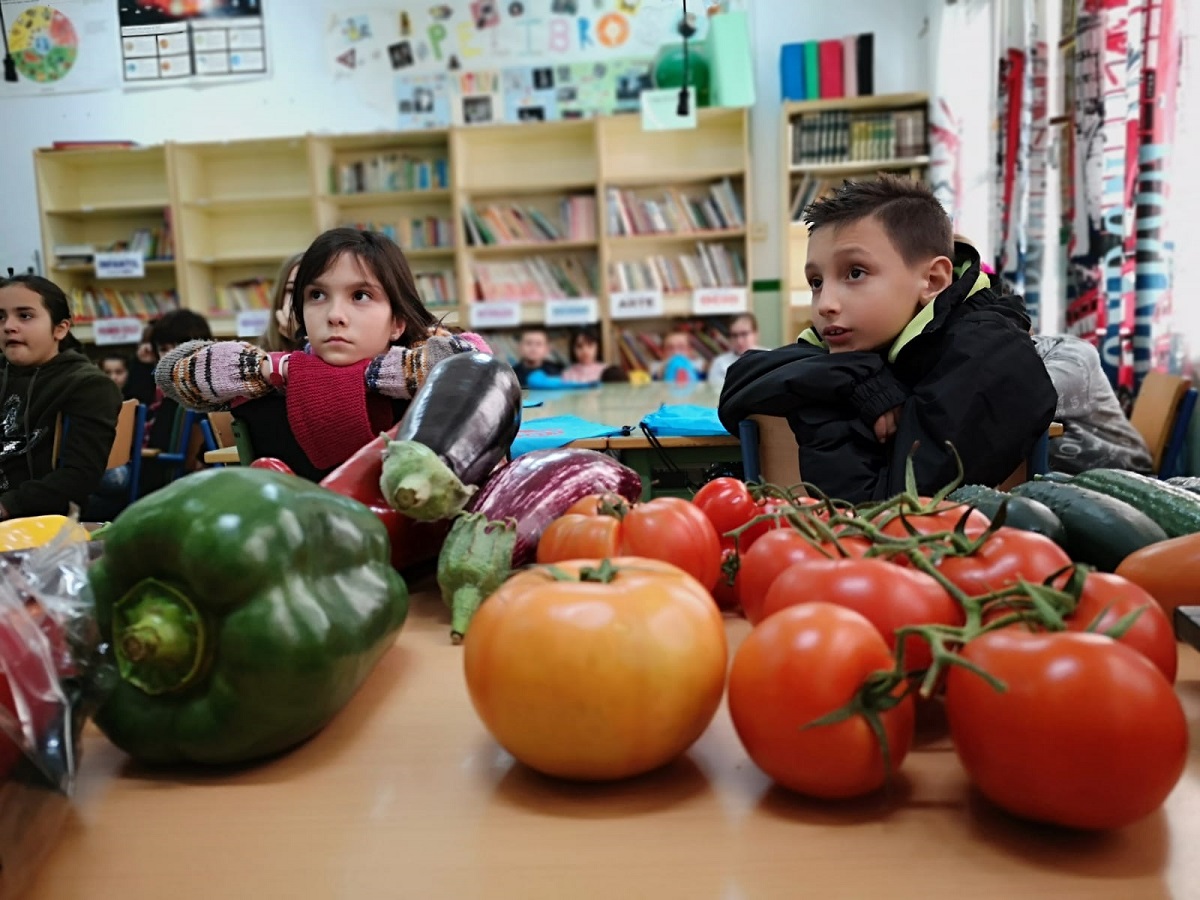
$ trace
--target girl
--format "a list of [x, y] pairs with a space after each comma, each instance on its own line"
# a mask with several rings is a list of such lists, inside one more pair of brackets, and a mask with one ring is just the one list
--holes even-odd
[[597, 330], [591, 326], [585, 326], [574, 331], [571, 336], [570, 349], [571, 365], [562, 373], [563, 381], [585, 383], [627, 381], [627, 377], [617, 366], [609, 366], [600, 360], [600, 342]]
[[298, 253], [287, 259], [281, 266], [274, 285], [272, 304], [273, 315], [269, 320], [265, 331], [258, 341], [260, 347], [269, 352], [287, 352], [303, 349], [303, 345], [296, 340], [295, 320], [292, 315], [294, 286], [299, 264], [304, 254]]
[[[0, 519], [49, 514], [66, 514], [72, 502], [82, 507], [99, 483], [112, 448], [122, 397], [114, 382], [77, 349], [79, 343], [70, 335], [71, 319], [67, 297], [55, 283], [35, 275], [22, 275], [0, 281], [0, 337], [4, 358], [0, 382]], [[59, 450], [57, 468], [53, 457], [58, 415], [69, 417], [70, 429]]]
[[155, 375], [164, 392], [189, 408], [206, 411], [230, 408], [248, 431], [256, 455], [280, 458], [302, 477], [319, 480], [399, 418], [435, 363], [453, 354], [488, 348], [477, 335], [453, 335], [441, 328], [420, 301], [409, 265], [399, 247], [381, 234], [340, 227], [320, 235], [303, 255], [296, 276], [292, 310], [298, 340], [309, 345], [305, 351], [269, 352], [245, 342], [189, 342], [162, 356]]

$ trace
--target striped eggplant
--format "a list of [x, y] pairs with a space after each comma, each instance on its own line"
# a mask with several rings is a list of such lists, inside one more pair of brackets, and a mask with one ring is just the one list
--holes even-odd
[[516, 522], [517, 536], [513, 556], [514, 568], [534, 561], [538, 540], [550, 522], [563, 515], [572, 504], [589, 494], [612, 492], [632, 502], [639, 500], [642, 492], [641, 478], [636, 472], [607, 455], [591, 450], [566, 447], [528, 452], [493, 474], [468, 504], [468, 509], [494, 521], [511, 518]]
[[437, 363], [410, 405], [384, 452], [380, 489], [389, 506], [412, 518], [427, 521], [453, 517], [506, 455], [521, 425], [521, 387], [511, 366], [482, 352], [459, 353]]

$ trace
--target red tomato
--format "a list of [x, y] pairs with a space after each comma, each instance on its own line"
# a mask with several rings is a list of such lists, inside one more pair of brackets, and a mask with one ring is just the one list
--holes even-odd
[[[693, 504], [703, 511], [709, 519], [720, 536], [725, 537], [727, 533], [745, 524], [759, 514], [760, 507], [750, 493], [746, 484], [738, 479], [730, 477], [720, 477], [706, 483], [697, 491], [692, 500]], [[743, 542], [743, 547], [748, 547], [749, 543]]]
[[[838, 559], [834, 560], [805, 560], [788, 567], [774, 581], [767, 593], [761, 612], [764, 619], [781, 609], [801, 603], [827, 602], [852, 609], [866, 617], [877, 629], [893, 652], [896, 645], [895, 630], [908, 625], [935, 624], [961, 626], [965, 620], [963, 610], [933, 578], [915, 570], [900, 568], [878, 559]], [[911, 635], [905, 642], [905, 667], [909, 672], [928, 669], [933, 659], [928, 642]]]
[[826, 554], [791, 527], [770, 531], [755, 542], [753, 546], [742, 554], [737, 581], [737, 592], [745, 618], [755, 625], [764, 618], [762, 607], [770, 587], [776, 577], [792, 564], [804, 560], [827, 559]]
[[939, 563], [939, 572], [969, 596], [979, 596], [1017, 583], [1019, 577], [1031, 583], [1041, 584], [1052, 574], [1071, 564], [1070, 558], [1064, 550], [1047, 537], [1035, 533], [1001, 526], [973, 555], [961, 557], [947, 557]]
[[732, 579], [725, 574], [726, 565], [729, 560], [737, 557], [737, 551], [732, 545], [732, 540], [725, 537], [722, 541], [722, 570], [717, 582], [712, 591], [712, 596], [719, 609], [726, 611], [738, 610], [739, 604], [737, 589], [736, 572]]
[[[753, 761], [776, 782], [792, 790], [815, 797], [842, 798], [863, 795], [882, 787], [887, 776], [880, 745], [867, 722], [859, 715], [836, 724], [805, 728], [808, 724], [850, 703], [870, 673], [891, 668], [894, 662], [885, 642], [872, 624], [853, 610], [827, 603], [810, 603], [785, 609], [764, 620], [745, 638], [734, 658], [728, 685], [728, 706], [738, 736]], [[914, 712], [911, 695], [880, 716], [887, 737], [893, 771], [899, 767], [910, 748], [914, 727]]]
[[[1136, 620], [1119, 642], [1135, 649], [1151, 661], [1172, 684], [1175, 680], [1178, 658], [1177, 646], [1171, 622], [1152, 596], [1142, 588], [1117, 575], [1089, 571], [1085, 580], [1079, 602], [1073, 615], [1067, 618], [1068, 629], [1074, 631], [1088, 630], [1104, 634], [1124, 616], [1135, 610], [1141, 610]], [[1056, 584], [1065, 584], [1068, 575], [1064, 575]]]
[[[486, 728], [503, 747], [528, 766], [549, 775], [574, 779], [603, 780], [629, 777], [663, 765], [686, 750], [704, 731], [721, 703], [728, 657], [724, 624], [706, 589], [678, 568], [652, 559], [611, 559], [615, 574], [610, 582], [558, 580], [542, 566], [519, 571], [481, 605], [464, 640], [464, 671], [471, 702]], [[558, 562], [554, 568], [575, 574], [600, 563], [592, 559]]]
[[966, 513], [965, 534], [969, 537], [978, 537], [984, 533], [990, 525], [990, 519], [980, 511], [962, 504], [944, 501], [929, 513], [916, 513], [904, 512], [903, 517], [895, 510], [891, 510], [876, 518], [875, 523], [883, 533], [896, 537], [908, 537], [910, 533], [905, 523], [921, 534], [929, 534], [941, 532], [954, 531]]
[[1141, 654], [1104, 636], [1066, 632], [1034, 634], [1017, 629], [1003, 629], [972, 640], [962, 649], [962, 656], [1004, 683], [1005, 691], [997, 691], [981, 677], [958, 666], [949, 667], [945, 706], [954, 746], [971, 779], [989, 799], [1012, 814], [1037, 821], [1085, 829], [1119, 828], [1143, 817], [1160, 807], [1182, 774], [1187, 759], [1188, 727], [1179, 699], [1159, 670]]
[[720, 539], [706, 515], [691, 503], [680, 498], [662, 497], [630, 506], [621, 519], [598, 512], [595, 516], [571, 512], [550, 523], [538, 541], [537, 562], [554, 563], [571, 559], [634, 556], [665, 561], [681, 568], [711, 591], [720, 577], [721, 552]]

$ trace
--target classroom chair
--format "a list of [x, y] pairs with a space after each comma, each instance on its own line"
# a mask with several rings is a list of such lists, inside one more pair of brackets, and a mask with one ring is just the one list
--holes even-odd
[[1160, 478], [1172, 477], [1181, 471], [1184, 445], [1196, 402], [1197, 392], [1188, 377], [1171, 375], [1156, 371], [1145, 374], [1134, 403], [1130, 421], [1145, 440], [1151, 454], [1153, 470]]
[[[802, 480], [799, 466], [797, 441], [787, 421], [784, 417], [754, 415], [738, 424], [745, 478], [747, 482], [756, 481], [785, 486], [798, 485]], [[1032, 477], [1049, 472], [1049, 432], [1040, 435], [1027, 459], [998, 488], [1005, 490]]]
[[141, 453], [143, 463], [150, 462], [164, 478], [164, 483], [169, 483], [189, 471], [202, 454], [206, 438], [201, 427], [202, 417], [200, 413], [180, 407], [176, 411], [168, 450], [164, 451], [157, 448], [144, 448]]
[[[135, 398], [123, 402], [118, 416], [113, 444], [105, 468], [109, 470], [126, 465], [130, 465], [130, 473], [128, 502], [132, 503], [138, 498], [141, 469], [141, 451], [146, 419], [146, 408]], [[52, 450], [52, 465], [58, 468], [60, 451], [68, 438], [70, 429], [70, 417], [60, 415], [57, 422]]]

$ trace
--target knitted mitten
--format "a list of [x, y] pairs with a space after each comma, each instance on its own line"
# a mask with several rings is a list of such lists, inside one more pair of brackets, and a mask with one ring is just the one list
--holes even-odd
[[427, 378], [433, 367], [442, 360], [463, 352], [470, 352], [476, 348], [460, 335], [439, 334], [411, 347], [395, 347], [372, 360], [366, 371], [365, 378], [368, 389], [401, 399], [411, 399]]

